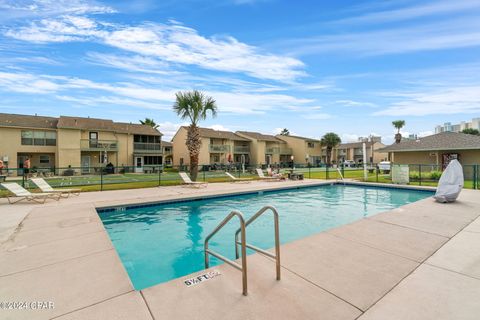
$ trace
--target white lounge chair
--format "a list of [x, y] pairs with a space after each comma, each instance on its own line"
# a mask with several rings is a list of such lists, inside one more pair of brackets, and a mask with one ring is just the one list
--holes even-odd
[[234, 176], [228, 172], [225, 172], [226, 175], [230, 178], [231, 178], [232, 182], [245, 183], [251, 183], [249, 182], [253, 180], [254, 179], [248, 178], [238, 178]]
[[272, 181], [278, 181], [283, 178], [280, 177], [268, 176], [265, 176], [262, 170], [263, 169], [257, 168], [256, 171], [258, 175], [261, 180]]
[[207, 187], [208, 183], [204, 182], [196, 182], [192, 181], [188, 175], [187, 176], [186, 172], [179, 172], [180, 177], [181, 177], [185, 184], [184, 186], [195, 187], [199, 188], [202, 187]]
[[81, 189], [70, 189], [72, 188], [66, 189], [68, 188], [62, 189], [55, 189], [50, 186], [43, 178], [31, 178], [30, 180], [41, 189], [42, 192], [47, 193], [58, 193], [62, 196], [67, 197], [71, 194], [79, 196]]
[[[23, 200], [32, 201], [39, 203], [45, 203], [47, 198], [52, 198], [58, 201], [60, 198], [60, 194], [46, 193], [32, 193], [25, 189], [17, 183], [2, 183], [1, 185], [15, 195], [14, 197], [10, 196], [7, 196], [9, 203], [13, 204]], [[11, 200], [15, 198], [17, 200]]]

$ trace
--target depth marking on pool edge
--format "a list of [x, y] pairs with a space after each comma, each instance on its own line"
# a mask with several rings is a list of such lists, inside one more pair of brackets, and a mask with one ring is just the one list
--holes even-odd
[[195, 277], [186, 279], [184, 280], [183, 281], [186, 286], [189, 287], [193, 286], [205, 281], [210, 280], [222, 274], [217, 270], [212, 270], [212, 271], [202, 274], [199, 275]]

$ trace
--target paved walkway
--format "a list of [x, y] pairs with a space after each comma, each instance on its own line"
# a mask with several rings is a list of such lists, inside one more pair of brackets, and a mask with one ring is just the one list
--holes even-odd
[[[21, 204], [10, 207], [0, 198], [0, 216], [7, 215], [9, 223], [0, 222], [4, 239], [13, 227], [14, 233], [0, 246], [0, 301], [53, 301], [56, 308], [45, 310], [0, 310], [0, 319], [312, 319], [477, 319], [480, 312], [480, 215], [480, 191], [464, 190], [457, 203], [442, 205], [427, 199], [293, 242], [282, 246], [282, 281], [276, 281], [274, 261], [259, 255], [249, 256], [249, 296], [241, 296], [241, 273], [227, 265], [215, 267], [222, 275], [192, 287], [186, 287], [181, 278], [140, 291], [134, 290], [96, 212], [95, 207], [190, 197], [300, 185], [315, 184], [319, 181], [298, 182], [253, 182], [249, 184], [211, 184], [205, 189], [196, 190], [178, 187], [170, 187], [85, 193], [80, 196], [40, 205]], [[22, 222], [18, 228], [13, 221]]]

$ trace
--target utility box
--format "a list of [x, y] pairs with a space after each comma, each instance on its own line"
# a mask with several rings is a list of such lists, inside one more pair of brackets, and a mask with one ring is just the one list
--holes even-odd
[[409, 182], [409, 166], [407, 165], [394, 164], [393, 166], [392, 164], [392, 182], [398, 184], [408, 184]]

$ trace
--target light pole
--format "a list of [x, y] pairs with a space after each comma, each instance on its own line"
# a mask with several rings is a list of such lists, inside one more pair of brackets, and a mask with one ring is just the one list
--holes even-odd
[[291, 158], [292, 165], [292, 169], [296, 169], [294, 167], [294, 155], [291, 155], [290, 159]]

